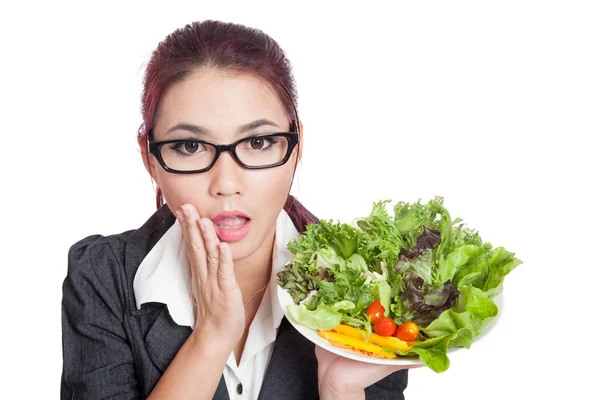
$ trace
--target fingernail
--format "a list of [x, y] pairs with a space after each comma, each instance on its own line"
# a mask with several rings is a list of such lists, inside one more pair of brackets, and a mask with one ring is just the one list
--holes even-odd
[[204, 233], [206, 232], [206, 226], [205, 222], [204, 222], [201, 220], [200, 219], [199, 223], [201, 231]]
[[181, 212], [182, 211], [176, 210], [175, 213], [178, 220], [182, 220], [183, 216]]

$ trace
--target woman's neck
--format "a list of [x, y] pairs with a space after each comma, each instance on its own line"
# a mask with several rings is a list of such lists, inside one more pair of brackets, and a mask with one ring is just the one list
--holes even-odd
[[244, 300], [248, 298], [255, 292], [265, 286], [271, 277], [272, 265], [272, 257], [275, 240], [275, 231], [273, 230], [267, 237], [263, 244], [252, 254], [246, 258], [234, 262], [234, 267], [236, 278]]

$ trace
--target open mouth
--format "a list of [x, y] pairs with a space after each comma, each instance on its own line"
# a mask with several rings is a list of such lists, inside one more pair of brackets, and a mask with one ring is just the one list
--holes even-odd
[[214, 222], [215, 226], [224, 229], [240, 229], [245, 223], [249, 221], [249, 219], [241, 216], [235, 216], [233, 217], [229, 217], [221, 218]]
[[227, 216], [217, 216], [213, 221], [217, 235], [221, 241], [231, 242], [240, 240], [246, 236], [250, 228], [251, 222], [250, 218], [240, 215], [231, 215]]

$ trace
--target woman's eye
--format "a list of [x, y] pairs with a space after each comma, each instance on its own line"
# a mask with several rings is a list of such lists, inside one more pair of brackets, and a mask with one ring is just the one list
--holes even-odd
[[275, 144], [278, 142], [273, 138], [268, 138], [256, 137], [248, 140], [247, 143], [248, 144], [250, 149], [255, 150], [266, 150], [270, 148]]
[[263, 138], [253, 138], [252, 140], [251, 138], [250, 144], [252, 148], [258, 150], [258, 149], [262, 149], [265, 141], [264, 140]]
[[194, 142], [178, 142], [173, 144], [170, 148], [172, 150], [177, 154], [186, 156], [203, 152], [206, 148], [202, 143]]
[[189, 153], [194, 153], [198, 151], [200, 144], [196, 142], [188, 142], [184, 143], [184, 149]]
[[195, 153], [199, 151], [204, 149], [204, 147], [202, 143], [194, 142], [181, 142], [177, 143], [172, 143], [174, 144], [170, 148], [180, 153], [184, 153], [181, 149], [185, 150], [185, 153]]

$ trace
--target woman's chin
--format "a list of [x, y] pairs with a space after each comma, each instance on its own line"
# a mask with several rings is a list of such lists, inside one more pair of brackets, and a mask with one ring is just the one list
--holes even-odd
[[248, 237], [237, 241], [227, 242], [231, 250], [232, 258], [234, 262], [245, 259], [256, 251], [251, 244], [250, 238]]

